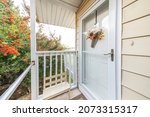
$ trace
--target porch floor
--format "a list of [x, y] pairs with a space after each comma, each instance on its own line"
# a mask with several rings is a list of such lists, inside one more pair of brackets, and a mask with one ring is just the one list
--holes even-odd
[[[70, 93], [70, 100], [86, 100], [86, 99], [83, 95], [78, 88], [71, 90]], [[63, 94], [49, 100], [68, 100], [68, 93], [63, 93]]]
[[[86, 99], [83, 94], [82, 94], [78, 88], [74, 88], [76, 89], [72, 89], [70, 92], [70, 100], [86, 100]], [[64, 93], [60, 95], [50, 99], [51, 100], [68, 100], [68, 93]], [[20, 100], [31, 100], [31, 94], [29, 94], [24, 96], [23, 96], [17, 99]]]

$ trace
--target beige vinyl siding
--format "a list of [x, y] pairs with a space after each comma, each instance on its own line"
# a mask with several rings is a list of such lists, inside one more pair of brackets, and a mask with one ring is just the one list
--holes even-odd
[[129, 38], [134, 37], [145, 36], [150, 35], [150, 28], [149, 30], [150, 24], [150, 15], [145, 17], [144, 17], [140, 19], [135, 20], [131, 22], [124, 24], [123, 25], [123, 38]]
[[145, 100], [146, 99], [150, 99], [150, 49], [150, 10], [149, 3], [150, 5], [150, 0], [122, 0], [122, 27], [122, 99], [141, 99]]
[[123, 43], [122, 48], [122, 54], [134, 55], [132, 54], [137, 55], [150, 56], [150, 36], [146, 36], [148, 37], [143, 37], [130, 39], [122, 40]]
[[122, 100], [136, 100], [134, 99], [139, 100], [147, 100], [149, 99], [143, 96], [144, 95], [139, 94], [136, 92], [124, 86], [122, 86]]
[[[134, 91], [138, 92], [146, 97], [150, 97], [150, 92], [149, 88], [146, 88], [150, 86], [150, 78], [148, 77], [143, 76], [133, 73], [125, 71], [123, 71], [122, 75], [124, 76], [122, 77], [126, 77], [122, 80], [122, 85], [134, 90]], [[139, 86], [142, 85], [141, 84], [145, 86], [143, 87]]]
[[131, 4], [136, 1], [138, 0], [123, 0], [123, 7], [125, 7]]
[[77, 18], [78, 18], [84, 14], [85, 14], [89, 7], [93, 6], [91, 5], [97, 0], [84, 0], [77, 12]]
[[127, 55], [123, 55], [122, 58], [122, 69], [123, 69], [133, 72], [143, 75], [150, 77], [150, 57], [136, 56]]
[[[127, 7], [123, 9], [123, 22], [126, 22], [139, 18], [150, 14], [150, 0], [139, 0], [136, 2], [131, 5], [130, 5]], [[146, 3], [148, 4], [145, 4]], [[137, 10], [138, 9], [140, 10]]]

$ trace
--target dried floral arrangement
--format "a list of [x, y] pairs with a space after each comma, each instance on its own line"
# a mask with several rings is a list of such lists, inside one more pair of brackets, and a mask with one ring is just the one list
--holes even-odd
[[103, 28], [95, 27], [93, 28], [86, 33], [86, 39], [88, 39], [92, 40], [91, 45], [92, 48], [95, 48], [96, 44], [97, 44], [98, 40], [102, 40], [104, 37], [104, 29]]

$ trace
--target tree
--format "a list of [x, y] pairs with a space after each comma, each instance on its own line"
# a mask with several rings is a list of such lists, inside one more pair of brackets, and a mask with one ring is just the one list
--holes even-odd
[[40, 26], [39, 30], [36, 34], [37, 42], [37, 50], [40, 51], [51, 51], [56, 50], [54, 51], [60, 50], [64, 50], [65, 48], [65, 46], [64, 46], [60, 43], [61, 37], [56, 36], [55, 33], [56, 32], [52, 33], [50, 32], [49, 36], [47, 36], [43, 33], [42, 32], [42, 24], [40, 24]]
[[22, 17], [19, 14], [18, 9], [13, 6], [13, 2], [10, 0], [1, 0], [0, 3], [0, 43], [0, 67], [1, 65], [0, 74], [4, 75], [6, 72], [6, 76], [7, 78], [7, 73], [11, 73], [15, 74], [19, 72], [24, 69], [27, 65], [29, 61], [30, 51], [30, 30], [28, 25], [28, 21], [29, 17], [28, 16]]
[[[3, 92], [7, 87], [4, 86], [10, 86], [7, 84], [11, 84], [23, 71], [28, 65], [30, 60], [30, 30], [28, 25], [29, 17], [27, 16], [21, 17], [17, 8], [15, 7], [14, 6], [12, 0], [1, 0], [0, 3], [0, 93], [4, 93]], [[29, 80], [26, 80], [25, 84], [29, 84]]]

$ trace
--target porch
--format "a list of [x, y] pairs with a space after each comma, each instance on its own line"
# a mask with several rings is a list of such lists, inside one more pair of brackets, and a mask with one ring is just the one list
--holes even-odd
[[[89, 12], [85, 14], [79, 19], [76, 14], [78, 10], [82, 10], [83, 5], [87, 4], [87, 0], [31, 0], [30, 4], [31, 26], [31, 63], [29, 66], [16, 80], [6, 91], [0, 98], [1, 100], [9, 99], [14, 92], [23, 80], [29, 71], [31, 70], [31, 100], [58, 99], [85, 99], [86, 96], [89, 99], [117, 99], [116, 87], [115, 70], [115, 62], [114, 58], [115, 40], [115, 31], [113, 30], [110, 31], [106, 30], [106, 35], [101, 47], [101, 45], [97, 45], [98, 47], [97, 49], [93, 49], [89, 46], [90, 47], [82, 47], [82, 45], [89, 44], [90, 41], [86, 42], [82, 40], [83, 38], [83, 32], [88, 31], [87, 27], [97, 26], [96, 25], [98, 19], [102, 27], [105, 18], [105, 24], [111, 24], [110, 29], [113, 29], [116, 24], [111, 22], [116, 20], [114, 16], [115, 14], [116, 16], [116, 12], [110, 12], [115, 6], [112, 2], [112, 0], [109, 4], [108, 0], [100, 0], [90, 1], [89, 7]], [[39, 22], [53, 25], [76, 29], [76, 34], [76, 39], [78, 34], [77, 33], [80, 33], [80, 49], [77, 49], [77, 43], [76, 46], [76, 50], [66, 51], [37, 51], [36, 46], [36, 22], [37, 18]], [[108, 13], [109, 11], [110, 13], [109, 15], [113, 17], [109, 23], [107, 19]], [[108, 33], [112, 36], [109, 42], [108, 40]], [[88, 85], [91, 89], [90, 91], [85, 85]], [[80, 24], [77, 24], [77, 20], [80, 20]], [[77, 31], [81, 27], [80, 32]], [[100, 72], [96, 71], [100, 68]], [[42, 75], [38, 74], [42, 71]], [[93, 19], [90, 22], [89, 19]], [[104, 12], [99, 12], [102, 10]], [[93, 66], [97, 66], [96, 68]]]
[[[30, 70], [31, 70], [31, 94], [25, 96], [20, 98], [21, 99], [39, 99], [37, 100], [46, 99], [86, 99], [82, 97], [84, 97], [77, 87], [77, 65], [78, 53], [76, 50], [70, 51], [37, 51], [36, 46], [36, 24], [37, 18], [41, 24], [42, 23], [58, 26], [70, 28], [75, 28], [75, 12], [78, 10], [79, 6], [82, 2], [82, 0], [73, 1], [67, 0], [42, 0], [44, 1], [38, 0], [31, 0], [30, 3], [30, 9], [31, 15], [30, 13], [31, 21], [31, 63], [27, 69], [16, 79], [12, 85], [1, 95], [0, 99], [5, 100], [9, 99], [13, 94], [17, 88], [21, 83]], [[59, 15], [58, 16], [59, 13], [63, 13]], [[63, 19], [63, 21], [60, 20]]]

